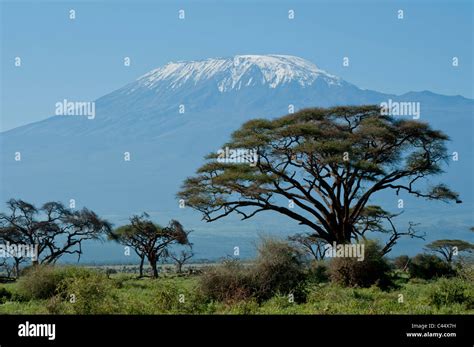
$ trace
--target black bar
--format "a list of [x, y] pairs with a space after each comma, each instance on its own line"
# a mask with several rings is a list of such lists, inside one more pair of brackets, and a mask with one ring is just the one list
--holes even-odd
[[[237, 343], [242, 346], [253, 345], [259, 340], [267, 347], [270, 343], [287, 344], [295, 347], [299, 343], [309, 343], [313, 346], [360, 346], [400, 346], [405, 345], [474, 346], [474, 315], [468, 315], [373, 315], [369, 316], [355, 315], [294, 315], [276, 316], [264, 315], [258, 316], [189, 315], [123, 316], [119, 315], [75, 316], [27, 315], [1, 315], [0, 320], [0, 347], [32, 345], [37, 346], [64, 346], [82, 344], [112, 346], [113, 342], [121, 345], [128, 343], [135, 347], [153, 340], [152, 346], [164, 345], [166, 341], [181, 347], [184, 343], [213, 342], [221, 345]], [[50, 340], [46, 337], [18, 337], [19, 325], [28, 322], [32, 324], [55, 324], [55, 340]], [[407, 337], [407, 333], [436, 334], [454, 334], [457, 336], [425, 337]]]

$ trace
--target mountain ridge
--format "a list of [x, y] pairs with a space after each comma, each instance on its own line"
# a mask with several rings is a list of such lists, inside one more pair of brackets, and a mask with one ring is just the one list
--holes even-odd
[[[187, 113], [199, 113], [227, 109], [236, 109], [245, 121], [245, 114], [262, 117], [279, 116], [288, 113], [288, 106], [293, 104], [295, 109], [315, 106], [326, 107], [347, 104], [377, 104], [388, 99], [417, 101], [423, 103], [428, 100], [430, 104], [456, 103], [465, 106], [474, 105], [474, 100], [460, 96], [448, 96], [427, 91], [410, 91], [399, 95], [382, 93], [374, 90], [363, 89], [321, 69], [314, 64], [300, 57], [279, 54], [261, 55], [246, 54], [220, 58], [211, 58], [196, 60], [171, 62], [151, 70], [124, 86], [96, 99], [98, 116], [95, 122], [72, 117], [54, 116], [5, 131], [0, 133], [7, 136], [27, 134], [46, 126], [55, 123], [55, 137], [62, 133], [68, 136], [81, 135], [89, 131], [99, 131], [106, 135], [115, 123], [131, 123], [138, 119], [151, 121], [172, 115], [179, 114], [178, 107], [183, 104]], [[175, 76], [169, 71], [165, 74], [166, 67], [174, 64], [183, 64], [188, 75], [179, 74]], [[244, 70], [240, 74], [232, 75], [234, 66], [244, 65]], [[207, 70], [207, 62], [214, 66], [216, 62], [220, 62], [214, 71]], [[193, 70], [194, 64], [206, 63], [199, 69]], [[263, 77], [264, 81], [257, 83], [254, 76]], [[204, 77], [204, 80], [194, 81], [193, 77]], [[68, 129], [72, 124], [78, 128], [74, 130]], [[261, 69], [266, 69], [266, 78]], [[256, 68], [260, 71], [248, 71]], [[41, 133], [46, 129], [39, 129]]]
[[216, 58], [210, 58], [199, 60], [170, 62], [139, 77], [136, 81], [152, 89], [158, 81], [165, 81], [171, 84], [171, 88], [175, 89], [180, 87], [189, 80], [197, 84], [203, 80], [218, 79], [217, 84], [218, 89], [221, 93], [236, 89], [262, 84], [272, 88], [288, 83], [295, 82], [303, 86], [311, 85], [316, 78], [324, 78], [328, 83], [338, 84], [341, 79], [318, 68], [315, 64], [296, 56], [270, 54], [272, 55], [238, 55], [230, 57]]

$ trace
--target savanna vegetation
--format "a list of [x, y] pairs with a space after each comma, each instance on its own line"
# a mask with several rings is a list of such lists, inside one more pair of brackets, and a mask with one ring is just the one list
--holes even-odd
[[416, 262], [418, 268], [399, 268], [394, 260], [387, 260], [380, 253], [380, 246], [375, 243], [368, 247], [370, 261], [360, 262], [337, 258], [324, 261], [315, 261], [305, 256], [303, 251], [282, 240], [266, 239], [261, 242], [255, 262], [244, 262], [234, 259], [227, 259], [217, 264], [209, 265], [196, 271], [161, 273], [158, 278], [153, 278], [153, 270], [149, 268], [149, 276], [142, 277], [118, 272], [111, 274], [102, 269], [72, 266], [38, 265], [26, 268], [17, 282], [0, 284], [0, 314], [7, 314], [341, 314], [474, 314], [474, 265], [466, 260], [460, 260], [446, 273], [440, 273], [439, 264], [432, 261], [429, 254], [408, 259]]
[[[390, 253], [402, 237], [425, 239], [416, 229], [416, 220], [400, 227], [396, 221], [397, 213], [390, 212], [372, 202], [381, 191], [388, 191], [429, 200], [462, 203], [458, 194], [443, 183], [428, 186], [427, 179], [440, 174], [448, 157], [445, 144], [448, 136], [424, 123], [384, 116], [376, 105], [305, 110], [272, 120], [256, 119], [244, 124], [225, 146], [245, 156], [245, 148], [254, 150], [254, 156], [221, 161], [212, 153], [196, 175], [187, 179], [178, 195], [185, 205], [202, 213], [204, 221], [211, 222], [235, 214], [245, 220], [261, 213], [278, 214], [301, 225], [286, 240], [265, 238], [258, 244], [256, 258], [244, 262], [236, 258], [227, 258], [217, 263], [202, 266], [192, 263], [193, 253], [190, 232], [176, 219], [160, 226], [145, 213], [131, 217], [128, 224], [116, 227], [90, 210], [69, 208], [58, 202], [48, 202], [39, 207], [25, 201], [13, 199], [7, 202], [7, 211], [0, 214], [0, 243], [12, 245], [35, 245], [36, 256], [31, 258], [14, 248], [1, 248], [0, 261], [0, 313], [91, 314], [322, 314], [346, 313], [367, 314], [428, 314], [443, 313], [474, 314], [474, 263], [470, 255], [474, 246], [466, 240], [440, 239], [426, 244], [425, 252], [412, 257], [402, 256], [391, 258]], [[81, 255], [83, 242], [90, 239], [117, 242], [139, 257], [138, 272], [133, 274], [108, 268], [58, 265], [65, 254]], [[162, 263], [172, 263], [175, 270], [166, 272]], [[335, 252], [337, 247], [351, 254]]]

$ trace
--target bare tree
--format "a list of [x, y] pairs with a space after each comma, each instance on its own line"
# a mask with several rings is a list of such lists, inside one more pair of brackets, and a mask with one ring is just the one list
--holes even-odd
[[323, 260], [325, 256], [325, 245], [327, 245], [326, 241], [319, 238], [313, 234], [303, 234], [299, 233], [289, 237], [288, 240], [294, 243], [300, 247], [315, 260]]
[[[4, 258], [0, 260], [0, 270], [2, 270], [1, 273], [5, 273], [7, 278], [8, 279], [13, 277], [15, 270], [15, 264], [7, 258]], [[0, 278], [2, 277], [1, 275]]]
[[[16, 245], [28, 245], [36, 247], [37, 254], [31, 263], [36, 264], [40, 263], [49, 264], [55, 263], [60, 257], [66, 254], [77, 254], [79, 260], [82, 253], [82, 242], [86, 240], [99, 239], [111, 229], [111, 224], [92, 211], [85, 208], [76, 211], [66, 208], [61, 202], [47, 202], [39, 208], [22, 200], [11, 199], [7, 203], [8, 213], [0, 213], [0, 240]], [[25, 259], [17, 259], [17, 266]]]
[[0, 262], [0, 269], [4, 269], [5, 273], [6, 272], [8, 277], [12, 277], [19, 278], [20, 276], [20, 268], [22, 263], [26, 263], [29, 259], [25, 257], [17, 254], [9, 254], [2, 258]]
[[176, 272], [180, 274], [185, 263], [194, 256], [194, 252], [190, 246], [189, 249], [182, 250], [179, 252], [169, 252], [169, 253], [168, 257], [172, 259], [174, 261], [176, 268]]

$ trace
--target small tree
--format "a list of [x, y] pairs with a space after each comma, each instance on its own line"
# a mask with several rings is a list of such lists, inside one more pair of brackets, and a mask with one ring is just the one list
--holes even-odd
[[10, 260], [5, 258], [0, 260], [0, 279], [4, 276], [1, 276], [2, 273], [5, 273], [7, 279], [10, 279], [14, 273], [15, 271], [15, 266], [13, 262], [9, 261]]
[[157, 265], [159, 260], [169, 255], [168, 250], [169, 246], [176, 243], [183, 245], [189, 244], [188, 237], [188, 232], [186, 232], [178, 221], [172, 220], [166, 228], [152, 222], [146, 212], [140, 216], [135, 215], [130, 218], [130, 224], [122, 226], [114, 230], [110, 233], [109, 238], [127, 246], [132, 247], [142, 260], [140, 268], [140, 275], [142, 275], [143, 259], [146, 257], [152, 269], [152, 277], [157, 279], [158, 275]]
[[295, 244], [303, 250], [311, 257], [315, 260], [323, 260], [325, 256], [325, 250], [324, 246], [328, 243], [320, 238], [313, 234], [305, 234], [299, 233], [288, 237], [289, 241]]
[[[19, 278], [20, 274], [20, 268], [22, 263], [25, 263], [29, 260], [23, 256], [16, 254], [9, 254], [1, 261], [0, 262], [0, 269], [4, 269], [7, 275], [7, 277], [10, 277]], [[4, 253], [8, 253], [7, 251]]]
[[408, 271], [408, 267], [410, 262], [410, 259], [408, 255], [400, 255], [393, 260], [393, 265], [394, 263], [395, 268], [401, 270], [405, 272]]
[[121, 244], [134, 250], [140, 260], [139, 267], [139, 278], [143, 277], [143, 273], [144, 263], [146, 255], [144, 248], [141, 244], [145, 242], [139, 235], [132, 232], [124, 227], [120, 227], [115, 230], [109, 234], [109, 239], [116, 241]]
[[190, 246], [189, 249], [185, 249], [180, 251], [181, 252], [169, 252], [169, 258], [173, 260], [175, 264], [177, 273], [180, 274], [182, 273], [182, 269], [185, 263], [194, 256], [194, 252]]
[[427, 250], [431, 251], [431, 252], [440, 254], [448, 263], [452, 262], [454, 256], [461, 252], [471, 252], [474, 248], [474, 244], [461, 240], [454, 240], [444, 239], [442, 240], [437, 240], [432, 242], [426, 246]]

